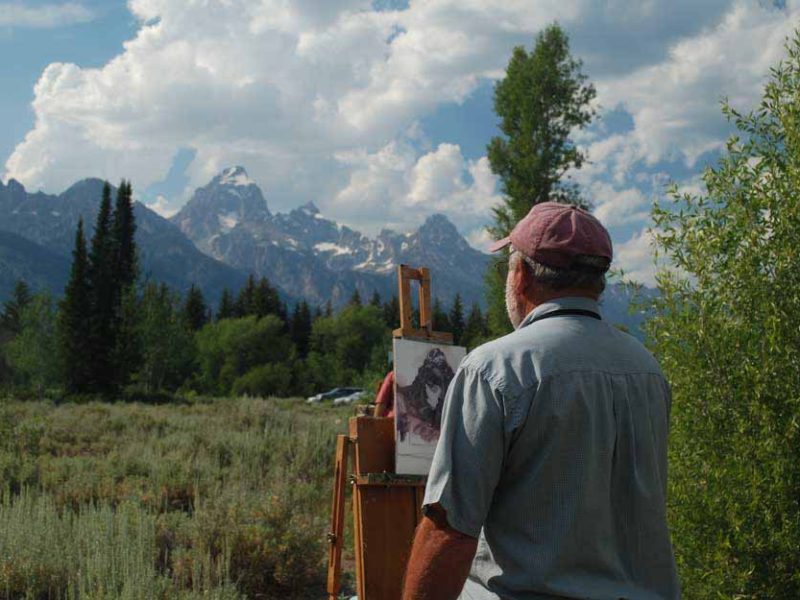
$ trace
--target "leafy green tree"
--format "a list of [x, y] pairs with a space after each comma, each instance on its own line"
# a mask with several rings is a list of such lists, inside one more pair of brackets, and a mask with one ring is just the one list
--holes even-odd
[[454, 343], [461, 344], [465, 326], [463, 311], [463, 305], [460, 294], [457, 293], [455, 297], [450, 311], [448, 315], [452, 334], [453, 332], [454, 339]]
[[385, 346], [388, 342], [387, 331], [383, 322], [381, 311], [371, 306], [361, 306], [349, 305], [334, 317], [318, 319], [312, 326], [311, 349], [318, 354], [334, 356], [338, 380], [351, 382], [370, 365], [373, 348], [377, 346]]
[[34, 296], [22, 311], [20, 318], [21, 328], [19, 333], [8, 345], [6, 352], [10, 365], [22, 378], [22, 382], [35, 390], [41, 400], [47, 388], [59, 382], [59, 368], [58, 361], [54, 359], [54, 350], [57, 346], [56, 319], [56, 312], [53, 300], [49, 294], [41, 293]]
[[90, 344], [91, 340], [87, 334], [91, 329], [91, 317], [92, 295], [88, 274], [89, 266], [82, 218], [77, 225], [69, 279], [60, 306], [58, 321], [58, 336], [64, 386], [68, 393], [85, 393], [91, 391], [93, 372], [89, 359], [92, 349]]
[[[569, 172], [582, 166], [586, 158], [572, 140], [571, 133], [587, 126], [596, 113], [590, 104], [596, 95], [595, 89], [582, 72], [582, 62], [570, 55], [568, 35], [555, 23], [548, 27], [537, 36], [533, 50], [529, 53], [522, 45], [514, 48], [504, 79], [495, 84], [494, 109], [499, 118], [502, 135], [492, 138], [487, 149], [491, 170], [500, 177], [504, 201], [493, 209], [495, 224], [488, 229], [495, 239], [505, 237], [519, 220], [536, 204], [551, 200], [584, 205], [576, 185], [569, 181]], [[506, 314], [504, 297], [505, 271], [502, 266], [498, 269], [488, 268], [486, 278], [490, 329], [493, 334], [501, 335], [510, 331], [511, 327]]]
[[800, 251], [800, 35], [787, 44], [788, 57], [773, 69], [760, 104], [752, 113], [740, 113], [725, 103], [723, 111], [740, 132], [729, 139], [725, 156], [704, 174], [706, 192], [697, 195], [672, 188], [673, 203], [654, 207], [654, 239], [658, 255], [672, 265], [656, 274], [660, 294], [653, 300], [654, 315], [646, 324], [646, 332], [673, 389], [670, 450], [669, 517], [684, 593], [687, 598], [758, 598], [787, 599], [800, 597], [800, 367]]
[[145, 394], [176, 390], [189, 374], [194, 357], [194, 347], [192, 335], [186, 323], [178, 294], [171, 292], [165, 284], [150, 283], [144, 288], [139, 308], [139, 338], [142, 350], [141, 363], [134, 376], [135, 382]]
[[191, 331], [196, 331], [202, 328], [209, 319], [209, 310], [207, 306], [201, 289], [192, 283], [187, 294], [183, 307], [183, 316], [186, 323]]
[[285, 331], [284, 324], [277, 315], [268, 315], [260, 319], [253, 316], [235, 319], [227, 319], [208, 324], [194, 335], [197, 349], [197, 362], [199, 371], [193, 385], [198, 391], [222, 395], [230, 393], [236, 380], [255, 368], [265, 364], [282, 363], [292, 364], [296, 358], [294, 346]]
[[0, 326], [13, 335], [19, 334], [21, 328], [21, 313], [30, 302], [32, 298], [30, 289], [26, 282], [22, 280], [18, 280], [15, 285], [11, 298], [4, 304], [3, 311], [0, 315]]
[[217, 312], [216, 317], [217, 320], [232, 318], [235, 316], [236, 309], [234, 300], [229, 288], [224, 288], [222, 293]]
[[102, 393], [109, 393], [115, 390], [116, 379], [114, 370], [115, 326], [116, 309], [115, 304], [116, 289], [114, 267], [116, 256], [115, 247], [111, 225], [111, 190], [107, 181], [103, 188], [102, 198], [98, 212], [89, 255], [88, 278], [92, 294], [90, 327], [88, 331], [90, 352], [86, 358], [91, 366], [93, 390]]

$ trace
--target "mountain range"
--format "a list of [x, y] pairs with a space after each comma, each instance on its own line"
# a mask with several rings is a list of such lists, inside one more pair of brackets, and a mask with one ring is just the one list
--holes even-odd
[[[483, 303], [483, 276], [491, 257], [471, 247], [445, 215], [430, 215], [415, 232], [397, 232], [386, 228], [373, 238], [323, 216], [312, 201], [286, 213], [272, 213], [262, 192], [242, 167], [229, 167], [213, 178], [207, 185], [200, 187], [178, 213], [167, 220], [141, 203], [136, 203], [137, 238], [143, 275], [147, 279], [163, 282], [183, 292], [194, 282], [214, 304], [226, 287], [236, 292], [249, 274], [267, 277], [289, 302], [302, 298], [319, 307], [330, 300], [336, 308], [346, 303], [356, 289], [365, 300], [376, 291], [385, 299], [396, 293], [396, 265], [403, 264], [430, 267], [434, 294], [448, 307], [457, 293], [468, 307], [473, 302]], [[13, 178], [6, 184], [0, 183], [0, 302], [6, 298], [18, 277], [60, 295], [66, 281], [77, 222], [81, 217], [90, 236], [104, 184], [100, 179], [84, 179], [58, 195], [28, 192]], [[634, 328], [640, 319], [627, 313], [629, 297], [622, 287], [611, 285], [604, 296], [604, 311], [609, 319]]]

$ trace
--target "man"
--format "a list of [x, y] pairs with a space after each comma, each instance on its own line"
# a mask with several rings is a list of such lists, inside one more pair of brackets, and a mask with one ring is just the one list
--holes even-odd
[[406, 576], [404, 599], [526, 600], [560, 598], [626, 600], [672, 599], [681, 597], [666, 520], [667, 439], [670, 391], [657, 362], [638, 341], [601, 319], [598, 303], [613, 254], [609, 233], [591, 214], [572, 206], [550, 202], [536, 205], [507, 238], [493, 245], [493, 251], [510, 246], [506, 304], [515, 332], [475, 349], [462, 362], [447, 392], [441, 430], [424, 498], [424, 516], [416, 535]]

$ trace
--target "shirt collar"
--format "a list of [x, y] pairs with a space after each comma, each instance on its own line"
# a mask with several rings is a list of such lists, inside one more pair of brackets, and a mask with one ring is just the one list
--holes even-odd
[[599, 302], [586, 297], [571, 296], [555, 298], [537, 306], [529, 312], [520, 324], [519, 329], [530, 324], [532, 320], [540, 316], [557, 310], [566, 309], [576, 309], [589, 310], [600, 314]]

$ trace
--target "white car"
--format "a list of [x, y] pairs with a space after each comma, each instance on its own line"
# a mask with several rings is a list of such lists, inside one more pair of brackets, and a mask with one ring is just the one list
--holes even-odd
[[361, 400], [366, 396], [366, 392], [362, 390], [363, 391], [356, 392], [352, 394], [334, 399], [333, 404], [335, 406], [350, 404]]
[[324, 400], [335, 400], [341, 398], [350, 396], [355, 394], [364, 393], [363, 388], [349, 387], [341, 387], [339, 388], [335, 388], [326, 392], [320, 393], [307, 398], [307, 403], [318, 403]]

